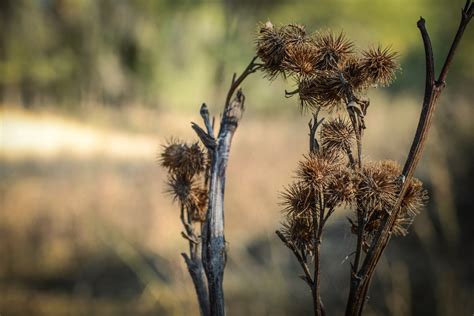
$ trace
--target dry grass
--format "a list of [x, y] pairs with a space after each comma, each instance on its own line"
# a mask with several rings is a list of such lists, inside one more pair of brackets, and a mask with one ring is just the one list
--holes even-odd
[[[126, 133], [118, 129], [123, 124], [101, 120], [108, 112], [102, 108], [95, 119], [78, 121], [47, 113], [29, 113], [3, 106], [1, 116], [2, 132], [1, 172], [0, 252], [3, 258], [0, 262], [1, 293], [0, 311], [8, 315], [104, 315], [193, 314], [197, 309], [191, 282], [179, 255], [187, 244], [179, 235], [181, 229], [176, 207], [164, 193], [165, 173], [155, 161], [158, 148], [171, 135], [194, 140], [189, 124], [191, 120], [199, 120], [198, 113], [191, 117], [136, 108], [122, 112], [131, 127]], [[226, 234], [230, 250], [225, 284], [231, 314], [285, 315], [310, 312], [310, 298], [294, 276], [297, 268], [290, 255], [278, 242], [273, 233], [280, 221], [278, 193], [290, 179], [297, 160], [307, 149], [307, 117], [256, 119], [249, 116], [243, 119], [235, 137], [230, 159], [226, 197]], [[389, 157], [401, 161], [415, 127], [416, 117], [412, 99], [399, 100], [389, 105], [372, 106], [366, 123], [371, 126], [366, 136], [366, 152], [376, 159]], [[349, 231], [341, 210], [330, 224], [338, 229], [338, 234], [328, 232], [327, 250], [338, 263], [343, 260], [351, 240]], [[335, 278], [331, 282], [324, 280], [333, 296], [327, 303], [336, 305], [345, 300], [347, 285]], [[372, 312], [391, 310], [393, 314], [405, 312], [410, 301], [404, 295], [395, 298], [404, 302], [398, 305], [374, 306]], [[348, 270], [347, 262], [333, 268], [323, 261], [323, 268], [345, 276]], [[420, 170], [420, 175], [428, 181], [436, 174], [436, 168]], [[384, 100], [382, 96], [375, 94], [373, 104]], [[392, 269], [403, 272], [404, 267], [395, 264]], [[90, 139], [81, 147], [81, 136]], [[461, 307], [462, 297], [452, 299]], [[47, 137], [46, 129], [53, 131], [54, 137]], [[424, 225], [420, 232], [431, 236]], [[393, 281], [396, 288], [407, 286]], [[139, 120], [146, 120], [141, 131]], [[22, 148], [18, 136], [21, 131]], [[390, 142], [385, 141], [388, 132]]]

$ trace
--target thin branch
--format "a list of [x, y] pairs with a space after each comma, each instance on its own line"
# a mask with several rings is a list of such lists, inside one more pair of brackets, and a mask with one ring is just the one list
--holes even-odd
[[434, 61], [431, 44], [426, 30], [424, 18], [420, 18], [417, 25], [420, 30], [424, 45], [425, 50], [426, 66], [425, 91], [422, 108], [418, 125], [412, 144], [410, 151], [404, 166], [400, 192], [388, 218], [377, 232], [375, 237], [364, 260], [362, 267], [357, 273], [357, 277], [360, 279], [355, 290], [350, 292], [346, 313], [346, 315], [360, 315], [362, 311], [369, 286], [377, 264], [390, 239], [393, 226], [401, 209], [401, 205], [410, 183], [414, 172], [419, 161], [426, 141], [431, 124], [437, 101], [445, 85], [446, 76], [457, 48], [464, 32], [473, 14], [473, 6], [470, 0], [468, 0], [462, 12], [460, 24], [437, 81], [434, 81]]
[[276, 233], [279, 238], [285, 245], [287, 247], [291, 250], [297, 259], [305, 275], [306, 282], [310, 287], [312, 289], [314, 283], [306, 261], [292, 242], [288, 241], [284, 235], [279, 231], [277, 229]]
[[207, 130], [207, 134], [213, 139], [214, 139], [214, 133], [213, 124], [212, 124], [210, 119], [209, 112], [207, 105], [204, 103], [203, 103], [200, 109], [200, 114], [203, 119], [205, 125]]
[[225, 110], [230, 104], [231, 98], [235, 91], [244, 80], [247, 76], [256, 71], [262, 67], [260, 64], [256, 64], [255, 61], [258, 57], [256, 56], [252, 58], [252, 59], [248, 66], [246, 68], [238, 78], [236, 78], [236, 74], [234, 73], [231, 84], [226, 97], [225, 106]]
[[[238, 77], [234, 74], [225, 102], [218, 134], [216, 139], [212, 136], [214, 146], [209, 147], [210, 160], [211, 164], [208, 180], [209, 190], [209, 199], [206, 220], [203, 225], [202, 234], [203, 245], [202, 250], [202, 259], [208, 283], [210, 307], [211, 314], [218, 316], [225, 315], [223, 279], [226, 262], [226, 245], [224, 229], [224, 199], [226, 176], [226, 171], [232, 139], [241, 118], [243, 114], [244, 108], [245, 97], [239, 86], [248, 75], [254, 72], [262, 66], [255, 64], [256, 56], [249, 64], [242, 74]], [[206, 137], [201, 137], [201, 140], [207, 141], [211, 136], [209, 130], [213, 128], [213, 123], [209, 129], [209, 124], [205, 122], [208, 133], [204, 132]], [[194, 124], [193, 127], [197, 133], [202, 135], [203, 130]], [[206, 108], [201, 108], [201, 114], [206, 122]]]
[[214, 137], [205, 132], [199, 125], [193, 122], [191, 122], [191, 126], [203, 144], [209, 151], [213, 151], [214, 150], [216, 146], [216, 142]]
[[308, 124], [310, 132], [309, 133], [309, 143], [310, 153], [315, 153], [319, 151], [319, 145], [317, 141], [316, 134], [318, 128], [322, 123], [324, 119], [325, 118], [321, 118], [318, 122], [318, 115], [320, 111], [320, 108], [318, 107], [313, 114], [313, 119], [310, 119], [309, 123]]
[[456, 50], [462, 37], [465, 30], [473, 15], [474, 10], [474, 6], [471, 0], [467, 0], [463, 9], [461, 13], [461, 21], [454, 39], [447, 56], [437, 81], [439, 85], [440, 84], [444, 85], [446, 77], [454, 56]]

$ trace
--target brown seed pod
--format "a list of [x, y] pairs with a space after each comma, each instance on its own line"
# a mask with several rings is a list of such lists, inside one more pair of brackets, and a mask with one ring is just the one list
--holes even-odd
[[293, 48], [295, 47], [304, 45], [309, 43], [311, 39], [307, 37], [305, 28], [303, 25], [295, 24], [289, 24], [289, 25], [282, 26], [281, 31], [283, 35], [286, 47], [287, 48]]
[[290, 216], [311, 216], [312, 212], [312, 206], [314, 201], [312, 191], [312, 189], [298, 182], [296, 182], [287, 187], [281, 194], [282, 201], [281, 205], [284, 207], [283, 212]]
[[193, 187], [191, 193], [190, 206], [189, 210], [191, 215], [191, 220], [198, 222], [204, 222], [206, 218], [208, 203], [208, 190], [197, 187]]
[[189, 145], [183, 142], [176, 140], [171, 140], [166, 146], [165, 144], [160, 160], [162, 166], [168, 169], [171, 173], [180, 174], [186, 174], [189, 178], [201, 172], [205, 169], [206, 159], [203, 151], [197, 142], [195, 144]]
[[415, 178], [412, 178], [405, 195], [402, 201], [401, 208], [402, 208], [395, 222], [393, 229], [394, 234], [404, 236], [408, 233], [408, 229], [411, 225], [415, 217], [419, 214], [420, 210], [426, 203], [428, 199], [427, 191], [423, 187], [421, 181]]
[[287, 240], [291, 241], [297, 248], [310, 254], [312, 253], [313, 249], [313, 240], [314, 234], [313, 229], [314, 227], [312, 217], [292, 216], [287, 216], [285, 222], [283, 222], [281, 232], [285, 236]]
[[330, 151], [341, 152], [345, 153], [347, 150], [351, 148], [355, 140], [355, 136], [352, 124], [348, 121], [340, 117], [323, 122], [320, 132], [321, 145], [324, 151]]
[[316, 34], [315, 43], [317, 48], [319, 52], [319, 60], [315, 67], [319, 70], [334, 70], [339, 68], [344, 62], [353, 52], [353, 43], [346, 39], [344, 34], [342, 32], [338, 35], [330, 32], [324, 32]]
[[283, 63], [283, 68], [291, 74], [293, 74], [307, 77], [313, 74], [315, 70], [315, 65], [317, 61], [318, 57], [318, 52], [315, 46], [308, 43], [302, 43], [290, 46], [287, 48], [285, 57]]
[[260, 26], [256, 42], [257, 56], [262, 60], [264, 64], [263, 68], [267, 76], [270, 80], [276, 78], [278, 74], [283, 71], [282, 64], [285, 54], [285, 34], [280, 29], [276, 27], [269, 21]]
[[427, 190], [423, 188], [423, 184], [420, 180], [416, 178], [412, 178], [409, 185], [401, 205], [403, 210], [409, 215], [414, 216], [418, 215], [421, 208], [426, 205], [428, 198]]
[[303, 107], [314, 108], [321, 107], [331, 111], [333, 110], [343, 103], [345, 97], [347, 84], [346, 86], [344, 78], [339, 73], [334, 71], [331, 72], [327, 71], [318, 71], [313, 76], [306, 78], [301, 78], [299, 81], [299, 96]]
[[166, 192], [172, 196], [173, 201], [177, 201], [182, 205], [186, 207], [190, 207], [193, 202], [192, 190], [194, 186], [194, 180], [186, 174], [169, 174], [167, 182], [167, 186], [168, 188]]
[[304, 160], [298, 163], [298, 168], [296, 172], [296, 175], [299, 181], [305, 186], [309, 188], [314, 188], [321, 192], [333, 179], [338, 170], [341, 166], [339, 159], [334, 159], [334, 157], [324, 156], [326, 155], [318, 153], [316, 154], [311, 154], [307, 156], [304, 156]]
[[392, 207], [395, 203], [399, 187], [397, 183], [400, 173], [400, 167], [396, 162], [390, 161], [379, 161], [375, 162], [369, 162], [364, 165], [357, 190], [356, 197], [359, 206], [370, 212], [376, 211], [381, 212], [390, 212]]
[[377, 84], [382, 86], [386, 86], [390, 84], [395, 78], [395, 72], [400, 68], [396, 60], [398, 55], [397, 52], [391, 51], [390, 47], [383, 48], [379, 45], [380, 46], [368, 48], [368, 50], [363, 52], [363, 57], [361, 61], [362, 66], [371, 84]]
[[340, 70], [342, 73], [345, 80], [350, 84], [351, 88], [354, 92], [359, 92], [367, 88], [369, 84], [368, 79], [368, 75], [361, 62], [361, 60], [355, 57], [349, 57], [344, 63]]
[[352, 173], [351, 170], [345, 167], [341, 167], [336, 173], [332, 179], [328, 184], [324, 193], [324, 200], [328, 209], [334, 208], [343, 204], [349, 204], [353, 203], [355, 197], [356, 189], [356, 182]]
[[398, 217], [396, 220], [392, 229], [392, 233], [397, 236], [401, 236], [403, 237], [407, 235], [408, 233], [408, 228], [412, 225], [414, 218], [404, 217]]

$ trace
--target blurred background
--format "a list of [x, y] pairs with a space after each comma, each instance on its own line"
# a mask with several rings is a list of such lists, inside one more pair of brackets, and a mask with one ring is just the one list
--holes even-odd
[[[322, 29], [343, 30], [361, 49], [380, 42], [400, 52], [401, 71], [392, 87], [369, 91], [370, 103], [364, 149], [367, 159], [394, 159], [403, 164], [415, 130], [424, 88], [424, 53], [416, 21], [423, 14], [431, 36], [438, 71], [458, 25], [463, 0], [385, 0], [254, 1], [118, 0], [1, 0], [0, 5], [0, 315], [198, 315], [198, 310], [193, 287], [179, 252], [187, 250], [187, 242], [180, 237], [178, 209], [164, 193], [165, 171], [155, 162], [161, 146], [172, 136], [195, 142], [190, 121], [200, 122], [199, 106], [204, 101], [218, 118], [233, 71], [240, 72], [254, 55], [254, 39], [258, 22], [306, 24], [308, 32]], [[459, 48], [440, 101], [424, 157], [416, 174], [429, 189], [430, 201], [405, 238], [394, 238], [380, 263], [366, 310], [366, 315], [471, 315], [474, 311], [474, 269], [473, 137], [473, 32], [471, 24]], [[244, 83], [247, 110], [234, 139], [228, 171], [226, 199], [226, 234], [229, 245], [229, 257], [225, 277], [226, 302], [229, 315], [312, 315], [311, 299], [296, 261], [274, 234], [280, 223], [279, 191], [290, 182], [298, 159], [307, 151], [307, 123], [310, 117], [299, 112], [297, 98], [284, 99], [284, 89], [293, 89], [293, 84], [280, 79], [270, 83], [257, 72]], [[349, 260], [355, 240], [346, 219], [351, 213], [340, 209], [330, 222], [323, 244], [322, 280], [323, 298], [330, 315], [343, 314], [349, 283]]]

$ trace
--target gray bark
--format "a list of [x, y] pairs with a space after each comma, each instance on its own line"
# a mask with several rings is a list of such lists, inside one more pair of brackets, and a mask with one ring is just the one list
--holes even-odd
[[203, 243], [202, 256], [208, 282], [210, 307], [211, 315], [225, 315], [224, 296], [223, 286], [224, 270], [226, 262], [226, 250], [224, 230], [224, 199], [226, 175], [226, 170], [232, 139], [244, 110], [244, 102], [245, 98], [240, 89], [236, 94], [235, 98], [225, 107], [221, 122], [220, 128], [212, 155], [211, 164], [211, 170], [209, 192], [209, 203], [207, 217], [203, 231]]

